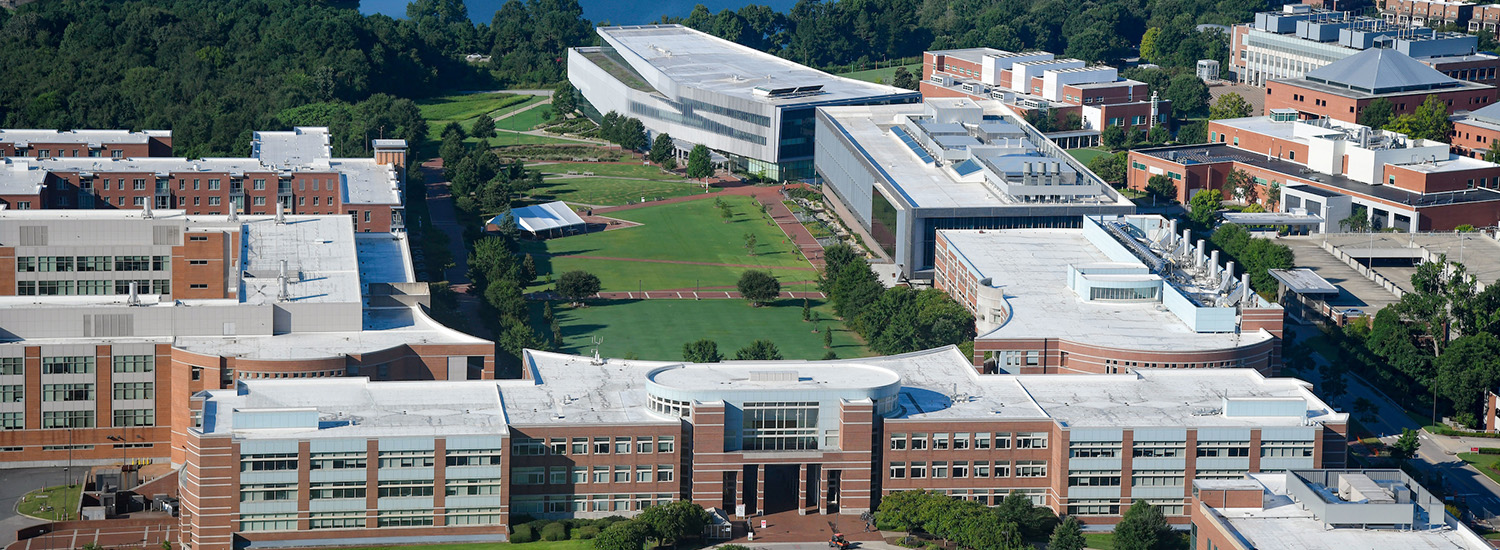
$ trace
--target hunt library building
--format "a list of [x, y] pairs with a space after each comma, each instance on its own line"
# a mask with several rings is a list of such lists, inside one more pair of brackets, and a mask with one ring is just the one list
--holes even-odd
[[506, 540], [512, 520], [631, 515], [649, 506], [686, 499], [736, 519], [779, 513], [856, 515], [876, 508], [881, 494], [924, 488], [992, 505], [1016, 490], [1038, 503], [1096, 524], [1113, 524], [1133, 501], [1160, 505], [1173, 523], [1187, 524], [1195, 479], [1240, 479], [1252, 472], [1344, 467], [1347, 417], [1318, 399], [1303, 380], [1266, 377], [1254, 369], [1143, 369], [1090, 376], [981, 374], [958, 348], [949, 347], [894, 356], [828, 361], [741, 361], [707, 364], [593, 358], [527, 350], [523, 380], [370, 381], [362, 377], [237, 380], [233, 387], [197, 392], [188, 403], [192, 423], [173, 434], [182, 456], [180, 541], [185, 548], [224, 550], [236, 547], [359, 545]]

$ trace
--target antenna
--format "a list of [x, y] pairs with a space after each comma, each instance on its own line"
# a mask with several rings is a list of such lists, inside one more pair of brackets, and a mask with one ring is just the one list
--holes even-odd
[[592, 357], [591, 361], [591, 365], [602, 365], [606, 362], [600, 356], [599, 348], [605, 340], [601, 337], [597, 336], [591, 336], [591, 343], [592, 347], [591, 352]]
[[279, 291], [277, 298], [278, 301], [288, 301], [290, 298], [288, 289], [287, 270], [287, 260], [281, 260], [278, 278]]

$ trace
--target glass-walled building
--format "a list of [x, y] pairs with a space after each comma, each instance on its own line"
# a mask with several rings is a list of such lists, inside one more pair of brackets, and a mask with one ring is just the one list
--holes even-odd
[[679, 25], [644, 25], [597, 28], [605, 46], [569, 49], [569, 80], [581, 95], [584, 113], [596, 118], [610, 111], [639, 119], [651, 133], [661, 133], [720, 151], [746, 171], [773, 179], [785, 180], [812, 177], [815, 109], [820, 106], [913, 103], [922, 99], [917, 92], [835, 76]]

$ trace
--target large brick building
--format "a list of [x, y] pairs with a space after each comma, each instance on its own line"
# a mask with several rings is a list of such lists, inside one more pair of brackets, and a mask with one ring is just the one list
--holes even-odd
[[[1133, 189], [1145, 189], [1152, 175], [1165, 175], [1174, 181], [1179, 201], [1186, 203], [1193, 194], [1209, 189], [1223, 193], [1226, 197], [1264, 204], [1268, 210], [1303, 213], [1319, 218], [1319, 231], [1340, 232], [1339, 222], [1361, 208], [1374, 227], [1424, 231], [1451, 230], [1464, 223], [1480, 227], [1494, 225], [1500, 214], [1500, 165], [1451, 153], [1446, 143], [1408, 138], [1402, 134], [1327, 119], [1300, 121], [1294, 111], [1284, 110], [1271, 116], [1210, 121], [1208, 130], [1211, 143], [1131, 151], [1126, 183]], [[1231, 171], [1245, 171], [1255, 183], [1250, 197], [1235, 197], [1225, 186]]]
[[169, 156], [170, 136], [159, 133], [133, 133], [102, 130], [63, 132], [28, 130], [0, 130], [0, 151], [17, 155], [0, 161], [0, 205], [12, 209], [143, 209], [178, 209], [190, 214], [274, 214], [279, 203], [287, 213], [349, 216], [358, 232], [387, 232], [404, 230], [403, 179], [406, 151], [405, 140], [374, 140], [372, 158], [333, 158], [327, 128], [297, 128], [291, 131], [254, 133], [252, 157], [189, 159]]
[[1347, 416], [1319, 401], [1301, 380], [1265, 378], [1251, 369], [1146, 369], [1100, 376], [981, 375], [954, 347], [895, 356], [824, 362], [789, 361], [700, 364], [603, 359], [527, 351], [525, 380], [371, 383], [360, 380], [240, 380], [234, 388], [200, 392], [191, 403], [196, 421], [173, 442], [190, 450], [183, 476], [182, 546], [192, 550], [226, 550], [245, 543], [304, 546], [503, 540], [513, 519], [632, 515], [647, 506], [680, 499], [723, 510], [735, 520], [778, 512], [856, 515], [877, 507], [880, 494], [921, 488], [993, 505], [1015, 490], [1054, 510], [1095, 523], [1112, 524], [1131, 502], [1148, 501], [1163, 507], [1172, 523], [1187, 523], [1194, 479], [1241, 479], [1247, 472], [1344, 466]]
[[1048, 136], [1064, 148], [1097, 146], [1101, 131], [1110, 125], [1143, 132], [1170, 119], [1171, 101], [1156, 98], [1145, 83], [1119, 77], [1117, 69], [1107, 66], [1091, 66], [1077, 59], [1059, 58], [1048, 52], [1011, 52], [990, 48], [970, 48], [925, 52], [920, 87], [924, 98], [960, 97], [981, 100], [1000, 100], [1024, 115], [1036, 111], [1047, 113], [1061, 126], [1074, 117], [1082, 127], [1049, 132]]
[[1204, 242], [1159, 216], [1089, 217], [1079, 229], [939, 230], [934, 283], [974, 313], [979, 334], [974, 343], [973, 362], [985, 371], [1017, 374], [1118, 373], [1139, 367], [1158, 368], [1247, 367], [1271, 376], [1279, 367], [1284, 311], [1248, 289], [1247, 280], [1235, 275], [1233, 262], [1221, 266], [1217, 253], [1204, 253]]
[[356, 232], [345, 216], [195, 216], [176, 211], [126, 210], [0, 210], [0, 468], [67, 463], [89, 465], [141, 460], [184, 461], [184, 449], [168, 442], [189, 426], [187, 398], [198, 391], [220, 389], [245, 379], [308, 379], [359, 375], [381, 380], [494, 378], [493, 344], [446, 328], [425, 316], [426, 283], [415, 283], [404, 234]]
[[1496, 86], [1456, 79], [1417, 61], [1407, 55], [1394, 50], [1375, 47], [1307, 72], [1303, 77], [1268, 81], [1265, 86], [1265, 113], [1283, 109], [1294, 109], [1301, 118], [1327, 118], [1354, 123], [1364, 108], [1377, 99], [1385, 99], [1392, 104], [1396, 115], [1412, 113], [1430, 96], [1435, 96], [1446, 105], [1448, 112], [1478, 109], [1493, 103], [1496, 98]]

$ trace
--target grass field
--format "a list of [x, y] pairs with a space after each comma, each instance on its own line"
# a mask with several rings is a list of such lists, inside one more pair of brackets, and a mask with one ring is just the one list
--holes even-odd
[[342, 548], [341, 550], [495, 550], [503, 548], [509, 550], [589, 550], [593, 548], [590, 540], [567, 540], [565, 541], [540, 541], [520, 544], [504, 543], [437, 544], [433, 545], [387, 546], [353, 547]]
[[81, 484], [80, 485], [58, 486], [32, 491], [23, 496], [16, 508], [20, 513], [48, 520], [78, 519], [75, 515], [79, 504], [82, 488]]
[[660, 168], [654, 165], [627, 164], [585, 163], [556, 163], [531, 165], [527, 168], [539, 170], [544, 174], [551, 174], [566, 175], [570, 170], [580, 173], [591, 172], [598, 176], [653, 179], [675, 181], [685, 181], [684, 177], [674, 173], [663, 173]]
[[1475, 453], [1458, 453], [1458, 457], [1466, 463], [1473, 465], [1478, 471], [1500, 484], [1500, 473], [1497, 473], [1494, 468], [1497, 462], [1500, 462], [1500, 455], [1496, 455]]
[[[768, 339], [774, 342], [785, 359], [821, 359], [829, 349], [823, 348], [823, 334], [811, 332], [814, 325], [801, 320], [801, 300], [783, 300], [771, 306], [754, 308], [741, 300], [697, 300], [655, 299], [643, 300], [592, 301], [588, 307], [576, 308], [561, 304], [554, 304], [554, 313], [563, 331], [565, 352], [585, 354], [592, 348], [591, 337], [601, 337], [600, 354], [607, 357], [633, 357], [646, 360], [682, 360], [682, 344], [702, 338], [716, 341], [721, 353], [732, 358], [735, 351], [750, 344], [754, 339]], [[814, 308], [825, 320], [820, 324], [833, 328], [833, 351], [841, 358], [869, 356], [868, 352], [855, 336], [834, 319], [829, 306], [814, 300]], [[549, 329], [541, 319], [541, 305], [533, 307], [535, 326], [544, 333]]]
[[1098, 149], [1088, 148], [1082, 148], [1080, 149], [1071, 149], [1067, 152], [1078, 160], [1086, 165], [1094, 159], [1103, 156], [1111, 154], [1110, 152]]
[[602, 177], [566, 177], [545, 179], [543, 184], [531, 192], [531, 198], [539, 202], [545, 202], [558, 200], [580, 204], [613, 206], [636, 202], [643, 198], [664, 198], [704, 193], [700, 185], [682, 180], [677, 181], [626, 179]]
[[[809, 264], [799, 256], [778, 227], [766, 223], [754, 205], [754, 198], [725, 194], [724, 199], [736, 215], [726, 224], [710, 199], [661, 205], [609, 213], [613, 217], [638, 222], [641, 226], [525, 244], [526, 251], [534, 255], [539, 274], [557, 274], [578, 268], [599, 276], [604, 291], [655, 290], [734, 285], [745, 268], [728, 265], [701, 265], [653, 263], [568, 257], [582, 255], [606, 257], [747, 265], [768, 268], [800, 267], [805, 269], [773, 269], [774, 273], [783, 281], [810, 280], [816, 275]], [[754, 233], [757, 239], [756, 256], [750, 256], [743, 246], [745, 233]]]
[[544, 122], [551, 119], [552, 110], [550, 106], [538, 106], [497, 121], [495, 126], [499, 129], [505, 129], [519, 131], [527, 131]]
[[[1097, 550], [1112, 550], [1115, 548], [1114, 541], [1114, 533], [1110, 532], [1108, 533], [1084, 533], [1085, 542], [1087, 548]], [[1177, 540], [1169, 542], [1176, 544], [1158, 545], [1157, 548], [1163, 548], [1177, 550], [1185, 550], [1190, 547], [1190, 538], [1187, 533], [1179, 532], [1174, 532], [1177, 536]]]
[[[870, 82], [889, 84], [898, 66], [892, 66], [883, 68], [866, 70], [840, 74], [837, 75], [853, 79]], [[922, 63], [918, 63], [904, 66], [918, 78], [920, 78], [922, 67]]]
[[[539, 96], [520, 96], [502, 93], [480, 93], [436, 97], [418, 102], [419, 108], [428, 125], [428, 141], [435, 144], [441, 140], [441, 131], [451, 122], [457, 122], [467, 131], [479, 115], [497, 116], [525, 108], [546, 99]], [[540, 136], [523, 135], [506, 132], [499, 132], [488, 141], [494, 146], [540, 144], [575, 143], [567, 140]], [[469, 144], [477, 144], [479, 139], [470, 137], [464, 140]]]

